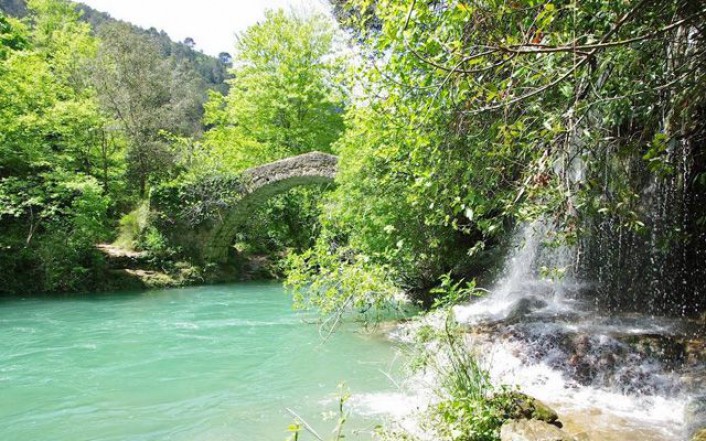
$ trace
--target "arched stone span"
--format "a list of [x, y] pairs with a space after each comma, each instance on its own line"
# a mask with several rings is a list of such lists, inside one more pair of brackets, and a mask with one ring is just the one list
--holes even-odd
[[204, 246], [203, 255], [207, 261], [216, 262], [225, 262], [228, 258], [229, 251], [236, 234], [243, 225], [256, 206], [274, 195], [285, 192], [296, 186], [332, 183], [337, 172], [337, 156], [318, 152], [311, 152], [249, 169], [242, 173], [241, 178], [243, 195], [236, 205], [229, 209], [222, 218], [222, 222], [217, 223], [209, 234]]

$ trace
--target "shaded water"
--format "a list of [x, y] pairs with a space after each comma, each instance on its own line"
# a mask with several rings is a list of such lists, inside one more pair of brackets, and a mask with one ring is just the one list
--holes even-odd
[[[305, 317], [292, 312], [290, 301], [279, 284], [252, 283], [235, 285], [64, 299], [9, 300], [0, 302], [0, 439], [13, 441], [68, 440], [285, 440], [292, 418], [285, 409], [291, 408], [326, 435], [335, 422], [322, 422], [321, 413], [336, 410], [337, 385], [344, 380], [353, 395], [349, 404], [354, 413], [346, 431], [369, 428], [385, 409], [376, 394], [393, 389], [386, 374], [394, 363], [395, 349], [378, 336], [347, 328], [323, 344], [317, 326], [303, 323]], [[370, 439], [366, 432], [346, 439]]]

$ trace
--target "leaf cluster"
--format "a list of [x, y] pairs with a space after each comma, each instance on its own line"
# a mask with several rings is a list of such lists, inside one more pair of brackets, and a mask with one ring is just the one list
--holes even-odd
[[[493, 266], [504, 245], [503, 237], [516, 223], [543, 217], [558, 228], [567, 242], [591, 246], [587, 238], [600, 236], [599, 227], [639, 236], [651, 228], [660, 229], [649, 217], [647, 190], [652, 182], [669, 189], [673, 182], [687, 182], [670, 188], [690, 200], [702, 194], [693, 175], [705, 165], [698, 144], [703, 137], [703, 69], [703, 8], [684, 1], [522, 1], [353, 1], [346, 2], [351, 12], [343, 15], [359, 41], [360, 63], [352, 74], [362, 98], [348, 111], [346, 132], [336, 146], [342, 165], [337, 189], [322, 220], [324, 230], [310, 267], [330, 265], [326, 251], [334, 244], [387, 270], [392, 283], [419, 297], [427, 297], [443, 274], [451, 273], [454, 280], [477, 277]], [[690, 222], [691, 237], [703, 237], [704, 230]], [[680, 247], [677, 235], [665, 233], [665, 241]], [[675, 223], [662, 231], [681, 228]]]

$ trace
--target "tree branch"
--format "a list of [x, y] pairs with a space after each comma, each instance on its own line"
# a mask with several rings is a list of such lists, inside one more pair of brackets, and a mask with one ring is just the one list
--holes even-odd
[[498, 51], [508, 52], [516, 54], [556, 53], [561, 52], [568, 52], [573, 53], [621, 46], [637, 42], [651, 39], [659, 35], [669, 31], [686, 23], [688, 19], [682, 19], [655, 31], [636, 37], [624, 40], [610, 42], [582, 45], [549, 46], [541, 44], [529, 43], [504, 47], [498, 47]]

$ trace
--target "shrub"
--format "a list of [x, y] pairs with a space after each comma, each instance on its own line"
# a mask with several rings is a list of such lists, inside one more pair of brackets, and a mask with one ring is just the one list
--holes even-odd
[[118, 236], [114, 243], [115, 245], [126, 249], [133, 250], [139, 246], [143, 234], [149, 224], [150, 209], [148, 201], [143, 201], [132, 211], [121, 218], [119, 223]]

